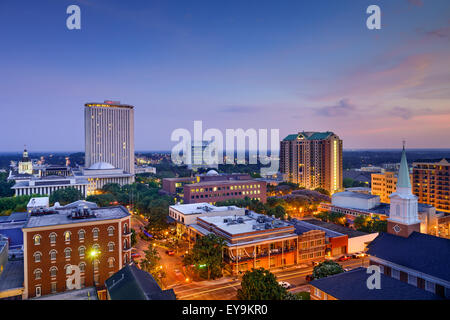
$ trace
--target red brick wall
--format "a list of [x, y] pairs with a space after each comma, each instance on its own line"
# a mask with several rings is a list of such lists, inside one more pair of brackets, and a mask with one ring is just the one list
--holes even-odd
[[[52, 229], [48, 230], [39, 230], [27, 229], [30, 231], [23, 233], [26, 238], [26, 246], [27, 264], [26, 268], [28, 284], [26, 287], [28, 290], [28, 297], [34, 297], [36, 284], [41, 286], [41, 295], [51, 294], [51, 282], [57, 282], [57, 292], [61, 292], [66, 290], [66, 276], [64, 267], [69, 264], [74, 265], [78, 265], [83, 261], [86, 265], [85, 273], [81, 275], [85, 277], [85, 286], [93, 286], [93, 265], [89, 254], [93, 246], [96, 244], [100, 247], [101, 252], [98, 258], [99, 262], [99, 285], [103, 286], [105, 281], [110, 275], [111, 272], [116, 272], [121, 268], [119, 256], [123, 254], [119, 242], [131, 237], [119, 234], [119, 220], [112, 220], [111, 222], [102, 224], [96, 223], [74, 227], [70, 225], [56, 226]], [[50, 268], [55, 265], [58, 269], [55, 279], [50, 278]], [[40, 280], [35, 280], [34, 269], [42, 269], [42, 275]], [[33, 238], [37, 233], [42, 237], [40, 245], [35, 245]], [[71, 238], [69, 243], [64, 242], [64, 233], [67, 231], [71, 232]], [[34, 253], [39, 251], [42, 255], [41, 262], [35, 262]], [[84, 258], [80, 257], [78, 248], [83, 245], [86, 249]], [[96, 241], [94, 240], [92, 231], [95, 227], [99, 229], [99, 235]], [[49, 237], [51, 233], [56, 233], [56, 244], [51, 244]], [[54, 248], [57, 252], [55, 261], [51, 261], [50, 252]], [[82, 229], [86, 232], [84, 240], [79, 239], [78, 231]], [[65, 248], [69, 248], [72, 250], [70, 259], [65, 258]], [[114, 251], [109, 253], [108, 242], [114, 242]], [[114, 226], [114, 235], [108, 236], [108, 227]], [[108, 258], [114, 258], [114, 267], [110, 268], [108, 264]], [[130, 218], [125, 219], [130, 227]]]

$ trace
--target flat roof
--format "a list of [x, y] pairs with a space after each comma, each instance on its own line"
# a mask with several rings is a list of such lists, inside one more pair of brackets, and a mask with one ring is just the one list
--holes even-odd
[[244, 210], [236, 206], [225, 206], [217, 207], [208, 203], [194, 203], [192, 204], [185, 204], [173, 205], [169, 207], [185, 215], [199, 214], [203, 214], [213, 212], [221, 212], [237, 210]]
[[381, 288], [370, 290], [366, 285], [369, 275], [366, 268], [360, 267], [349, 271], [311, 281], [310, 285], [315, 287], [324, 292], [340, 300], [440, 300], [441, 298], [434, 294], [407, 283], [385, 275], [381, 272]]
[[245, 184], [253, 184], [251, 183], [258, 184], [265, 182], [265, 181], [252, 180], [249, 179], [245, 180], [224, 180], [206, 181], [200, 182], [193, 184], [185, 185], [184, 187], [192, 188], [196, 188], [204, 186], [209, 186], [220, 185], [227, 184], [225, 185]]
[[87, 103], [86, 102], [85, 107], [95, 107], [114, 108], [121, 108], [134, 109], [134, 106], [126, 104], [121, 104], [120, 102], [114, 101], [105, 101], [105, 102], [98, 103], [100, 102], [93, 102]]
[[357, 198], [366, 199], [370, 199], [379, 197], [378, 195], [374, 195], [370, 194], [361, 193], [349, 191], [345, 191], [343, 192], [334, 193], [332, 196], [333, 197], [337, 196], [344, 197]]
[[72, 209], [59, 208], [55, 209], [56, 213], [37, 216], [30, 216], [23, 228], [25, 229], [30, 228], [34, 228], [48, 226], [64, 225], [78, 223], [83, 223], [107, 220], [120, 219], [129, 216], [130, 214], [127, 209], [122, 206], [112, 206], [114, 207], [91, 208], [92, 212], [97, 216], [83, 219], [74, 219], [67, 217], [74, 210]]
[[328, 237], [332, 237], [330, 238], [344, 236], [344, 234], [319, 226], [309, 223], [304, 220], [291, 219], [291, 223], [294, 225], [296, 234], [300, 235], [307, 232], [314, 230], [320, 230], [325, 232], [327, 238]]
[[8, 261], [5, 266], [3, 271], [0, 275], [0, 292], [14, 289], [23, 288], [24, 286], [24, 260], [19, 260], [17, 261]]
[[368, 233], [359, 231], [346, 227], [332, 223], [326, 222], [316, 219], [306, 219], [305, 222], [312, 224], [316, 226], [322, 227], [335, 232], [342, 234], [348, 235], [349, 239], [350, 238], [367, 235]]

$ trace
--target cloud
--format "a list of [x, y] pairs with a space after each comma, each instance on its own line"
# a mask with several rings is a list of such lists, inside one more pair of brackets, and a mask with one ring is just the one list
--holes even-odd
[[316, 109], [316, 114], [320, 116], [328, 117], [345, 116], [349, 115], [350, 113], [356, 110], [356, 107], [352, 104], [351, 104], [349, 99], [342, 99], [335, 105], [322, 107], [317, 110]]
[[397, 107], [392, 108], [389, 112], [390, 115], [397, 117], [399, 117], [405, 120], [411, 119], [413, 116], [413, 112], [412, 110], [408, 108], [402, 107], [397, 106]]
[[450, 27], [444, 27], [446, 28], [441, 28], [433, 30], [424, 33], [429, 37], [446, 38], [449, 38], [450, 34]]
[[254, 107], [246, 106], [227, 106], [219, 108], [219, 112], [230, 113], [247, 113], [256, 112], [258, 108]]

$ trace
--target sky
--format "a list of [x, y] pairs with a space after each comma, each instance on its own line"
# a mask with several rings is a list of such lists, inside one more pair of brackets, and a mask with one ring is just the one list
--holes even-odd
[[[145, 1], [85, 0], [81, 1], [47, 0], [34, 1], [0, 0], [0, 108], [1, 112], [0, 151], [20, 151], [26, 143], [29, 151], [84, 151], [84, 103], [112, 100], [135, 106], [135, 150], [169, 150], [177, 143], [169, 140], [174, 129], [183, 128], [193, 132], [193, 120], [203, 120], [203, 129], [280, 129], [280, 138], [301, 131], [334, 131], [344, 142], [344, 148], [400, 148], [404, 138], [409, 148], [450, 148], [450, 0], [367, 0], [313, 1], [221, 0]], [[381, 30], [370, 30], [366, 27], [367, 7], [376, 3], [381, 9]], [[74, 4], [81, 8], [81, 30], [70, 30], [66, 27], [67, 7]]]

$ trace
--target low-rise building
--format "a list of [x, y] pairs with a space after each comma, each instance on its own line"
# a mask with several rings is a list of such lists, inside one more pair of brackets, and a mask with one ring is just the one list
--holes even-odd
[[24, 254], [24, 299], [60, 292], [66, 291], [67, 267], [71, 265], [79, 267], [82, 287], [95, 286], [100, 290], [104, 287], [105, 280], [131, 261], [131, 240], [130, 213], [122, 206], [99, 208], [90, 208], [83, 205], [76, 208], [54, 208], [32, 211], [23, 228]]
[[36, 194], [49, 196], [54, 192], [58, 190], [68, 188], [70, 187], [79, 190], [84, 198], [87, 194], [89, 184], [88, 180], [82, 177], [68, 176], [70, 177], [56, 176], [48, 176], [40, 178], [33, 177], [29, 180], [16, 181], [15, 185], [11, 188], [15, 191], [15, 196], [27, 195], [31, 195]]
[[383, 274], [380, 275], [380, 283], [381, 285], [379, 289], [369, 289], [366, 282], [372, 273], [368, 273], [366, 268], [361, 267], [346, 272], [311, 281], [309, 284], [311, 300], [438, 300], [441, 298], [432, 293], [420, 289], [407, 283], [394, 279]]

